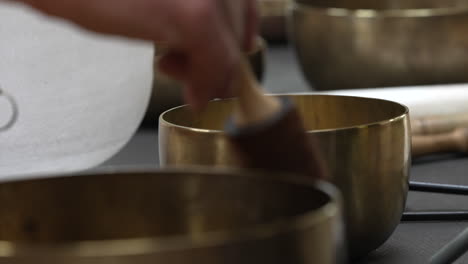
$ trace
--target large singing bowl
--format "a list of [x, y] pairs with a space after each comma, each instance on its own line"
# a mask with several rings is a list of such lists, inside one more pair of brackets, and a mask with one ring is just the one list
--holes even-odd
[[328, 184], [289, 176], [231, 171], [210, 171], [199, 169], [187, 171], [147, 171], [109, 172], [0, 183], [0, 263], [11, 264], [163, 264], [224, 264], [235, 263], [256, 264], [260, 263], [329, 264], [342, 263], [341, 251], [342, 239], [340, 211], [340, 198], [337, 191]]
[[290, 35], [297, 51], [297, 56], [305, 76], [314, 87], [321, 90], [355, 88], [363, 88], [468, 82], [466, 71], [468, 64], [468, 52], [466, 47], [468, 39], [468, 0], [327, 0], [294, 0], [290, 16]]
[[[347, 238], [351, 241], [349, 253], [353, 257], [360, 257], [377, 248], [387, 240], [399, 223], [404, 209], [407, 195], [410, 163], [410, 130], [408, 109], [404, 106], [390, 101], [353, 97], [317, 95], [294, 95], [290, 96], [297, 105], [309, 135], [316, 138], [320, 154], [327, 166], [331, 181], [338, 186], [344, 197], [345, 221], [347, 228]], [[178, 107], [164, 113], [160, 118], [159, 137], [161, 166], [206, 165], [220, 167], [239, 165], [239, 160], [222, 130], [225, 121], [231, 113], [233, 100], [220, 100], [211, 102], [204, 113], [197, 115], [192, 113], [187, 106]]]

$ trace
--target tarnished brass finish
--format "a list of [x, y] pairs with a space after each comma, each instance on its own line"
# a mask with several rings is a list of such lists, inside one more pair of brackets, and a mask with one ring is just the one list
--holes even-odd
[[[376, 248], [386, 241], [399, 223], [405, 204], [407, 194], [410, 163], [410, 130], [408, 109], [400, 104], [382, 100], [341, 96], [311, 95], [291, 95], [301, 114], [311, 137], [315, 137], [319, 144], [321, 156], [326, 162], [332, 182], [338, 186], [344, 196], [345, 222], [348, 228], [347, 236], [350, 242], [350, 254], [355, 257], [362, 256]], [[160, 157], [162, 166], [208, 165], [217, 167], [238, 166], [238, 160], [232, 147], [226, 139], [222, 131], [224, 124], [232, 109], [232, 100], [212, 101], [205, 112], [195, 115], [185, 106], [170, 110], [161, 115], [159, 131]]]
[[[145, 117], [145, 123], [149, 124], [154, 123], [155, 125], [160, 114], [169, 109], [184, 104], [182, 93], [183, 91], [183, 86], [180, 82], [169, 77], [157, 69], [157, 63], [166, 50], [163, 44], [156, 44], [156, 49], [154, 63], [154, 71], [153, 90], [148, 109], [147, 114]], [[265, 64], [267, 44], [261, 37], [257, 37], [257, 44], [255, 49], [246, 53], [249, 62], [255, 75], [260, 82], [263, 78]]]
[[319, 90], [378, 87], [467, 82], [468, 54], [467, 46], [468, 38], [467, 32], [468, 24], [468, 0], [358, 0], [354, 1], [344, 0], [295, 0], [289, 13], [291, 38], [295, 44], [299, 61], [305, 76], [314, 87]]
[[290, 263], [304, 264], [309, 263], [338, 263], [342, 236], [340, 228], [340, 199], [336, 190], [328, 184], [282, 175], [274, 175], [231, 170], [227, 171], [192, 169], [186, 172], [177, 170], [112, 172], [0, 183], [0, 264], [143, 264], [166, 263], [176, 264], [275, 263], [279, 264]]

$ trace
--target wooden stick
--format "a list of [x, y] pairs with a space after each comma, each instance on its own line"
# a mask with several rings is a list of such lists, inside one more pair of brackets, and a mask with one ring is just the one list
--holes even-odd
[[417, 135], [412, 137], [412, 153], [413, 157], [416, 157], [430, 154], [448, 152], [457, 152], [468, 153], [468, 128], [458, 128], [452, 132], [440, 134], [428, 135]]
[[468, 127], [468, 113], [463, 113], [459, 114], [451, 115], [435, 116], [431, 116], [415, 119], [411, 121], [412, 131], [412, 135], [424, 135], [444, 133], [450, 132], [460, 127]]
[[280, 108], [280, 103], [277, 98], [264, 96], [262, 89], [256, 80], [248, 62], [244, 58], [240, 64], [239, 70], [234, 82], [234, 88], [237, 93], [238, 97], [234, 111], [234, 118], [237, 125], [242, 126], [248, 126], [265, 120], [274, 115]]

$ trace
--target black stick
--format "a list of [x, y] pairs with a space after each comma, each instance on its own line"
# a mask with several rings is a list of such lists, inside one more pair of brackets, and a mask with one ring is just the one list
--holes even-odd
[[430, 264], [448, 264], [452, 263], [467, 252], [468, 248], [468, 228], [458, 236], [434, 255], [430, 260]]
[[412, 181], [411, 183], [410, 181], [409, 189], [412, 191], [427, 192], [438, 193], [447, 194], [468, 195], [468, 186], [458, 185], [440, 184], [432, 183], [420, 182], [416, 182]]
[[406, 222], [419, 222], [440, 221], [468, 221], [468, 211], [430, 211], [424, 212], [405, 212], [402, 217], [401, 221]]

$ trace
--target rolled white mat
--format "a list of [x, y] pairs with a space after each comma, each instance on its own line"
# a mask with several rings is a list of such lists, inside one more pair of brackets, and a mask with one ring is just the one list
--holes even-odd
[[449, 85], [441, 85], [419, 86], [389, 88], [367, 89], [344, 90], [340, 90], [321, 92], [314, 92], [314, 94], [319, 94], [342, 95], [384, 99], [400, 103], [409, 107], [411, 116], [413, 119], [426, 116], [445, 115], [449, 115], [463, 113], [468, 113], [468, 84], [451, 84]]
[[[22, 6], [0, 1], [0, 88], [15, 99], [19, 113], [17, 121], [9, 130], [0, 132], [0, 180], [39, 174], [64, 173], [84, 170], [96, 166], [115, 154], [128, 142], [138, 127], [145, 113], [151, 92], [153, 53], [153, 47], [151, 43], [130, 40], [122, 38], [98, 35], [81, 30], [65, 22], [44, 16]], [[12, 117], [11, 104], [0, 96], [0, 128]]]

